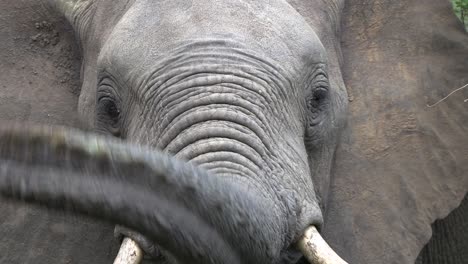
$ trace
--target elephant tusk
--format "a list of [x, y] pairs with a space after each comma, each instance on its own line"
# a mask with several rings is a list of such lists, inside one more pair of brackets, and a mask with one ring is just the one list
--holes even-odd
[[136, 242], [131, 239], [127, 237], [123, 239], [120, 249], [116, 258], [113, 263], [114, 264], [140, 264], [141, 261], [143, 257], [143, 252]]
[[309, 226], [306, 230], [303, 237], [299, 240], [298, 245], [299, 250], [301, 251], [309, 262], [313, 264], [347, 264], [347, 262], [337, 255], [337, 254], [326, 242], [322, 237], [314, 226]]

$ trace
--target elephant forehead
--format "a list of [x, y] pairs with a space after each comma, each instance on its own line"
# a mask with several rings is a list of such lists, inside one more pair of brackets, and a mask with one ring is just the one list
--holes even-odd
[[305, 21], [289, 4], [282, 0], [275, 1], [257, 0], [253, 1], [233, 0], [229, 1], [201, 0], [173, 0], [169, 1], [137, 1], [127, 12], [117, 24], [102, 49], [100, 60], [112, 60], [112, 64], [127, 65], [132, 70], [137, 65], [141, 67], [152, 65], [154, 60], [162, 56], [169, 50], [183, 42], [191, 40], [210, 39], [220, 39], [233, 40], [258, 53], [283, 64], [283, 67], [293, 70], [311, 62], [323, 62], [325, 58], [325, 51], [320, 41], [314, 32]]

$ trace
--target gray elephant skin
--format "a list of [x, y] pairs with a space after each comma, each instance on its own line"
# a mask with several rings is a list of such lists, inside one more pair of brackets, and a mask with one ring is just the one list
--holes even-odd
[[[434, 0], [384, 1], [333, 0], [329, 1], [265, 0], [200, 1], [106, 0], [4, 1], [0, 5], [0, 81], [0, 190], [5, 197], [0, 201], [0, 263], [110, 263], [116, 254], [121, 236], [132, 237], [145, 251], [145, 263], [306, 263], [296, 245], [307, 227], [315, 225], [332, 248], [349, 263], [413, 263], [431, 236], [431, 222], [444, 217], [461, 204], [468, 188], [468, 113], [466, 109], [467, 88], [439, 103], [441, 98], [468, 82], [468, 35], [451, 9], [450, 2]], [[438, 263], [433, 256], [448, 255], [441, 263], [462, 263], [467, 260], [429, 246], [418, 260], [423, 263]], [[13, 124], [5, 121], [25, 121], [56, 126], [52, 128]], [[38, 202], [62, 211], [51, 211], [15, 200]]]

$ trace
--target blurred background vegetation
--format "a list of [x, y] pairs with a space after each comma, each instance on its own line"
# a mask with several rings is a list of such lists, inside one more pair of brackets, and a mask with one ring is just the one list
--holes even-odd
[[452, 3], [456, 14], [462, 22], [466, 29], [468, 30], [468, 0], [452, 0]]

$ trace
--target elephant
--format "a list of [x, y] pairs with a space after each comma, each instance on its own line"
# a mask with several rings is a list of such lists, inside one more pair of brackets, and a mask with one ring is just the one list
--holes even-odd
[[[1, 263], [108, 263], [129, 248], [146, 263], [352, 263], [413, 263], [431, 236], [431, 222], [444, 217], [461, 204], [468, 188], [468, 116], [461, 96], [443, 97], [468, 82], [468, 34], [452, 12], [450, 2], [434, 0], [386, 1], [331, 0], [327, 1], [286, 0], [171, 0], [82, 0], [6, 1], [0, 4], [2, 17], [11, 24], [1, 35], [3, 49], [0, 80], [6, 80], [0, 95], [0, 113], [6, 113], [0, 128], [0, 190], [4, 198], [0, 209], [9, 216], [0, 222], [0, 233], [9, 240], [0, 242]], [[46, 211], [17, 202], [17, 198], [69, 212]], [[42, 123], [38, 125], [10, 123], [4, 120]], [[26, 52], [15, 52], [22, 40]], [[15, 39], [12, 32], [27, 32]], [[466, 97], [466, 89], [456, 91]], [[425, 249], [424, 254], [438, 254]]]

